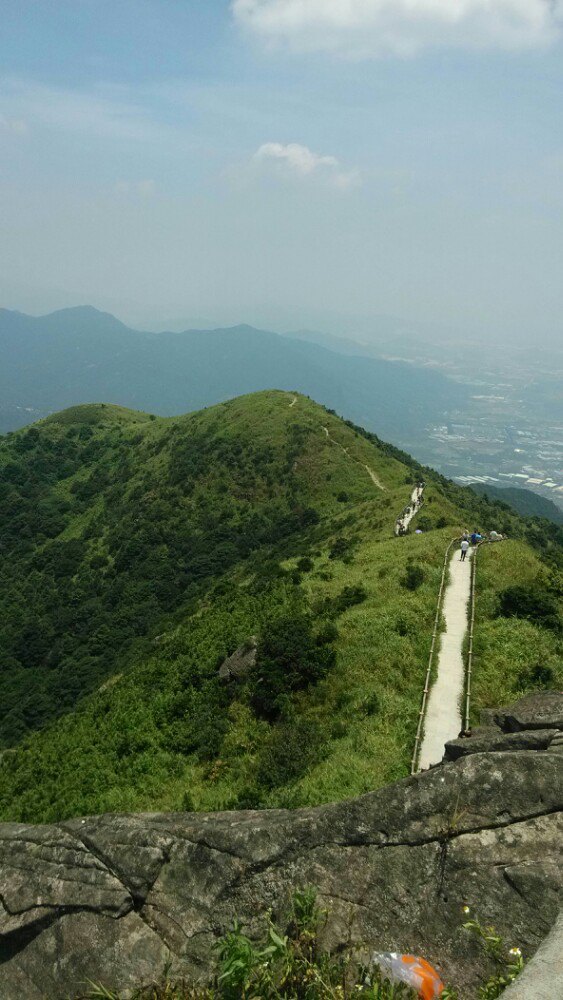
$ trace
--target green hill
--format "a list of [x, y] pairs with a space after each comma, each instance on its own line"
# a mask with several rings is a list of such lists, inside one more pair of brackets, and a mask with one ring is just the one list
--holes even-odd
[[303, 392], [387, 436], [400, 441], [419, 439], [421, 428], [430, 423], [442, 422], [444, 411], [456, 410], [470, 397], [468, 388], [432, 370], [370, 357], [355, 357], [340, 355], [320, 345], [296, 340], [244, 325], [224, 329], [153, 333], [129, 329], [113, 316], [89, 307], [78, 307], [34, 317], [0, 308], [0, 431], [13, 430], [39, 418], [76, 404], [103, 400], [166, 416], [175, 415], [274, 386]]
[[[341, 798], [374, 788], [407, 773], [428, 654], [445, 546], [466, 525], [507, 532], [512, 541], [482, 553], [475, 712], [537, 685], [561, 682], [560, 633], [549, 610], [555, 599], [562, 548], [557, 527], [550, 533], [420, 467], [413, 460], [302, 396], [273, 390], [245, 397], [179, 418], [158, 418], [101, 404], [76, 407], [2, 439], [0, 449], [1, 622], [0, 818], [42, 822], [87, 812], [305, 804]], [[424, 533], [395, 539], [393, 524], [421, 475], [426, 479], [426, 506], [417, 521]], [[223, 681], [218, 668], [235, 651], [258, 665], [237, 680]], [[539, 604], [511, 604], [504, 593], [516, 584], [538, 596]]]
[[552, 501], [526, 488], [504, 487], [497, 487], [476, 483], [472, 485], [472, 489], [488, 497], [492, 500], [507, 504], [520, 514], [526, 517], [539, 517], [552, 521], [559, 526], [563, 525], [563, 511]]

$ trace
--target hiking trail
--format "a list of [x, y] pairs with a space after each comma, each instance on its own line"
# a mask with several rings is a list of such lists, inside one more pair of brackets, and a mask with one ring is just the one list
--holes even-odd
[[406, 534], [409, 524], [422, 507], [423, 501], [424, 483], [420, 482], [413, 488], [410, 499], [410, 502], [397, 519], [395, 525], [395, 535], [400, 536]]
[[465, 680], [465, 667], [463, 655], [463, 645], [468, 626], [468, 610], [471, 593], [471, 580], [472, 560], [476, 554], [474, 549], [469, 550], [465, 561], [461, 562], [459, 546], [454, 546], [449, 563], [449, 581], [445, 589], [442, 611], [445, 626], [441, 636], [441, 644], [437, 659], [437, 674], [429, 693], [424, 720], [424, 732], [418, 762], [418, 771], [423, 770], [441, 761], [444, 753], [444, 743], [457, 737], [462, 727], [462, 703]]
[[349, 450], [333, 438], [331, 436], [327, 427], [323, 425], [323, 430], [328, 440], [330, 441], [344, 452], [349, 459], [359, 465], [366, 470], [372, 481], [377, 488], [383, 491], [386, 491], [386, 487], [381, 482], [374, 471], [367, 465], [350, 455]]

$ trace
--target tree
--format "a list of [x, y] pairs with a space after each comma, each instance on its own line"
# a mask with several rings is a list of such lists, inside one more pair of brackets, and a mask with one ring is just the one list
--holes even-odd
[[293, 693], [318, 681], [332, 668], [336, 659], [335, 650], [325, 635], [315, 635], [310, 618], [303, 613], [279, 618], [270, 623], [258, 645], [256, 666], [251, 684], [251, 702], [258, 716], [271, 720], [279, 718]]

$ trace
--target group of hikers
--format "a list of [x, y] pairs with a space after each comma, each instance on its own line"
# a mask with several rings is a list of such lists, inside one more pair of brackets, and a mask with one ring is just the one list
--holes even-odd
[[395, 534], [398, 536], [407, 535], [408, 525], [414, 516], [422, 506], [423, 502], [423, 494], [425, 483], [420, 481], [414, 489], [411, 498], [410, 504], [405, 507], [396, 521], [395, 528]]
[[481, 542], [485, 540], [492, 542], [503, 540], [503, 535], [494, 530], [489, 533], [487, 538], [479, 531], [476, 528], [471, 535], [467, 529], [462, 533], [460, 561], [465, 561], [470, 546], [476, 547]]

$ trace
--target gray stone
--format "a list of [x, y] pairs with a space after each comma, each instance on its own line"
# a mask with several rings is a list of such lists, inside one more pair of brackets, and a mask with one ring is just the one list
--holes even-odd
[[252, 670], [256, 663], [257, 651], [257, 641], [256, 637], [252, 636], [221, 664], [218, 673], [220, 679], [224, 681], [236, 680], [245, 677]]
[[563, 997], [563, 909], [555, 925], [532, 959], [513, 983], [503, 994], [503, 1000], [556, 1000]]
[[503, 733], [497, 728], [483, 728], [479, 730], [474, 730], [471, 737], [449, 741], [445, 746], [444, 760], [451, 761], [468, 754], [488, 752], [501, 752], [519, 750], [545, 750], [552, 744], [554, 733], [552, 729], [540, 730], [528, 730], [510, 733]]
[[556, 729], [563, 730], [563, 692], [550, 691], [531, 693], [525, 696], [510, 707], [497, 711], [495, 719], [504, 731], [512, 732], [530, 729]]
[[499, 729], [498, 723], [496, 721], [496, 716], [499, 709], [483, 709], [480, 713], [480, 723], [482, 727], [491, 728], [491, 727]]
[[465, 999], [475, 997], [477, 980], [491, 971], [488, 960], [462, 927], [464, 902], [483, 922], [494, 924], [509, 943], [519, 943], [527, 956], [534, 952], [557, 918], [563, 888], [562, 839], [563, 768], [559, 754], [522, 750], [515, 752], [471, 754], [352, 801], [296, 811], [277, 810], [211, 814], [108, 815], [43, 827], [8, 824], [0, 826], [0, 993], [2, 1000], [57, 1000], [78, 995], [87, 979], [124, 991], [159, 975], [170, 956], [173, 971], [204, 979], [214, 967], [212, 945], [237, 916], [251, 935], [261, 934], [269, 910], [283, 926], [294, 890], [313, 884], [330, 915], [323, 933], [325, 946], [359, 945], [377, 949], [420, 953], [439, 968]]

